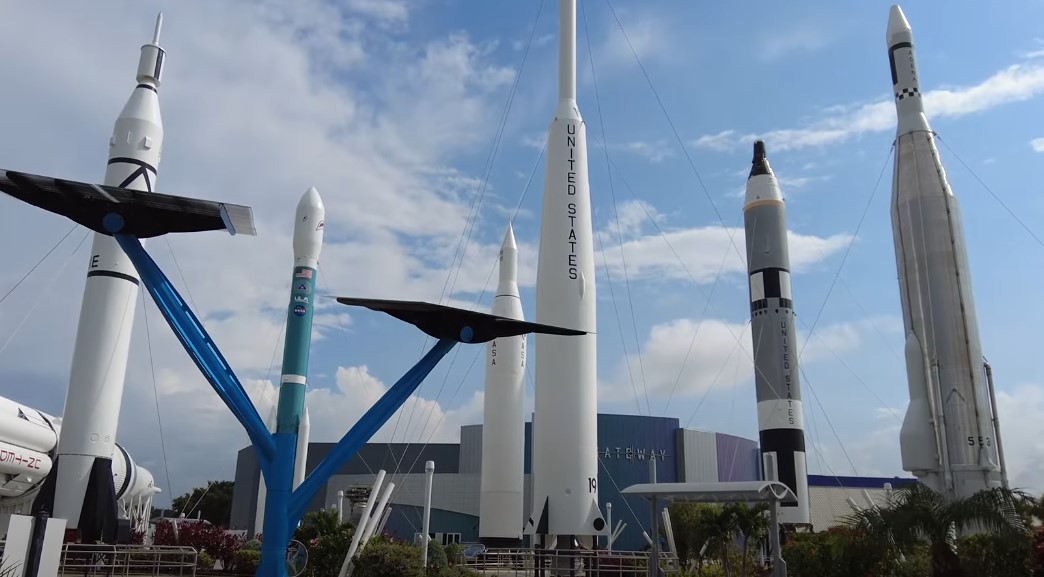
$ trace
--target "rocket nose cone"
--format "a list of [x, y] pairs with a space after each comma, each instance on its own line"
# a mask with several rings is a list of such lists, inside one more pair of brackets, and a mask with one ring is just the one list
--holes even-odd
[[300, 212], [304, 210], [312, 210], [317, 209], [324, 210], [325, 208], [321, 198], [316, 188], [314, 186], [309, 188], [301, 198], [299, 202], [297, 210]]
[[502, 244], [502, 249], [517, 249], [517, 245], [515, 239], [513, 231], [513, 227], [509, 222]]
[[754, 144], [754, 151], [751, 171], [748, 178], [759, 175], [771, 174], [771, 169], [768, 163], [765, 144], [763, 140], [757, 140]]
[[899, 5], [893, 5], [890, 10], [887, 31], [886, 35], [890, 43], [895, 36], [902, 34], [909, 34], [912, 30], [908, 21]]

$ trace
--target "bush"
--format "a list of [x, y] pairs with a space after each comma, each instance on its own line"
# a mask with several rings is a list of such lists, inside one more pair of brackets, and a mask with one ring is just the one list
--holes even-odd
[[243, 541], [241, 537], [228, 533], [224, 530], [208, 523], [198, 522], [178, 522], [178, 538], [175, 539], [172, 522], [166, 520], [157, 523], [153, 541], [155, 545], [165, 545], [169, 546], [178, 545], [192, 547], [199, 552], [206, 552], [213, 559], [219, 559], [225, 567], [234, 562], [235, 552], [240, 549]]
[[1031, 565], [1033, 568], [1033, 577], [1044, 577], [1044, 527], [1035, 529], [1032, 541], [1032, 558]]
[[205, 570], [210, 570], [214, 569], [215, 563], [214, 559], [210, 555], [205, 552], [198, 552], [196, 560], [196, 565], [198, 569]]
[[425, 577], [422, 566], [420, 549], [413, 545], [392, 543], [382, 540], [371, 539], [367, 544], [363, 551], [355, 556], [354, 563], [353, 577]]
[[960, 538], [957, 542], [957, 553], [962, 566], [968, 574], [978, 577], [1029, 577], [1032, 573], [1031, 562], [1032, 541], [1025, 537], [1016, 537], [980, 534]]
[[447, 561], [449, 565], [456, 565], [461, 563], [463, 558], [463, 547], [458, 543], [451, 543], [445, 547], [445, 553], [447, 557]]
[[245, 574], [255, 574], [260, 563], [261, 555], [260, 550], [246, 549], [241, 549], [234, 554], [233, 559], [232, 568], [236, 573]]
[[260, 551], [262, 546], [262, 542], [260, 540], [255, 538], [256, 539], [250, 539], [243, 543], [240, 549], [255, 550]]
[[826, 531], [815, 533], [795, 533], [783, 548], [783, 558], [787, 564], [788, 574], [792, 577], [818, 577], [828, 575], [832, 577], [863, 577], [869, 574], [886, 574], [891, 560], [887, 548], [868, 539], [861, 533], [853, 529], [842, 527], [832, 527]]
[[353, 530], [346, 526], [336, 533], [319, 536], [306, 544], [308, 552], [308, 560], [305, 573], [311, 577], [328, 577], [337, 575], [348, 552], [353, 535]]
[[428, 562], [429, 574], [432, 574], [432, 570], [438, 570], [448, 566], [448, 558], [445, 547], [441, 543], [434, 541], [430, 541], [428, 545], [427, 560]]

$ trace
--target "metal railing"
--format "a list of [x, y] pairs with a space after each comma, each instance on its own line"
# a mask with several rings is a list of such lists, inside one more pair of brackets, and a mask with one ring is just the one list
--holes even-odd
[[179, 546], [101, 545], [95, 545], [68, 543], [63, 546], [58, 575], [67, 576], [99, 577], [132, 576], [195, 577], [198, 552], [194, 548]]
[[[631, 552], [576, 550], [488, 549], [485, 553], [473, 558], [463, 558], [460, 565], [490, 577], [643, 577], [649, 575], [649, 552]], [[662, 574], [672, 574], [678, 572], [678, 561], [676, 555], [661, 551], [660, 564]]]

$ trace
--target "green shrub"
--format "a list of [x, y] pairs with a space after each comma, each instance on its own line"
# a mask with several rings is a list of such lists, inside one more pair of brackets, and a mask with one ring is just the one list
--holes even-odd
[[457, 565], [461, 563], [463, 558], [463, 547], [458, 543], [451, 543], [445, 547], [445, 552], [448, 564], [453, 565]]
[[438, 570], [448, 566], [448, 558], [445, 547], [440, 543], [432, 540], [428, 545], [427, 557], [429, 572], [429, 574], [432, 574], [432, 570]]
[[209, 554], [204, 551], [200, 551], [197, 555], [196, 561], [196, 565], [198, 569], [207, 570], [211, 570], [215, 567], [215, 562], [213, 558]]
[[362, 552], [356, 555], [354, 562], [353, 577], [425, 577], [421, 561], [421, 550], [416, 546], [373, 539], [366, 544]]
[[260, 551], [262, 547], [262, 542], [257, 538], [248, 540], [242, 545], [241, 549], [251, 550], [255, 550]]
[[476, 577], [482, 574], [475, 571], [459, 566], [445, 566], [438, 569], [429, 569], [428, 577]]
[[980, 534], [959, 538], [957, 544], [957, 552], [962, 566], [968, 574], [978, 577], [1028, 577], [1032, 574], [1031, 561], [1031, 540], [1027, 537], [1017, 537]]
[[305, 544], [308, 551], [308, 560], [305, 573], [311, 577], [329, 577], [337, 575], [346, 556], [353, 536], [353, 530], [345, 526], [335, 533], [320, 536]]
[[856, 530], [843, 527], [833, 527], [826, 531], [814, 533], [795, 533], [783, 548], [783, 558], [787, 564], [788, 574], [792, 577], [818, 577], [828, 575], [832, 577], [865, 577], [868, 573], [877, 575], [886, 574], [891, 560], [887, 547], [872, 541]]
[[256, 573], [257, 568], [260, 563], [261, 553], [259, 550], [247, 549], [241, 549], [234, 554], [233, 559], [233, 569], [236, 573], [245, 574], [252, 574]]

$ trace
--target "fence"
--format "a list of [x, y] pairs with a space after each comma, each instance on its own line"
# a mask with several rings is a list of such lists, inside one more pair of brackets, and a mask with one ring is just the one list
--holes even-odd
[[196, 572], [197, 552], [193, 547], [170, 546], [94, 545], [69, 543], [63, 546], [59, 569], [59, 576], [108, 577], [124, 576], [195, 577]]
[[[649, 554], [645, 552], [620, 552], [577, 550], [490, 549], [474, 558], [464, 558], [461, 565], [490, 577], [645, 577], [649, 574], [648, 568]], [[661, 551], [660, 564], [662, 574], [676, 573], [678, 569], [677, 556]]]

